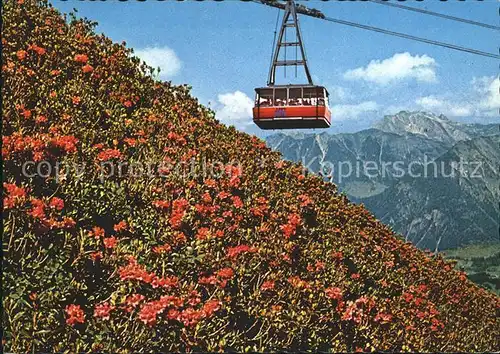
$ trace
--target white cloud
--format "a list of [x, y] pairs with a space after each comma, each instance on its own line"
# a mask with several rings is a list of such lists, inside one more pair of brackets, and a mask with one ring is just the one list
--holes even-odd
[[328, 86], [327, 87], [329, 94], [329, 101], [332, 102], [343, 102], [352, 97], [352, 95], [349, 89], [341, 86], [335, 86]]
[[252, 121], [252, 110], [254, 103], [252, 99], [244, 93], [240, 91], [234, 91], [236, 92], [222, 94], [218, 95], [218, 101], [215, 106], [216, 116], [222, 122], [240, 127], [250, 124]]
[[361, 67], [348, 71], [344, 74], [344, 78], [350, 80], [362, 80], [375, 83], [381, 85], [387, 85], [387, 84], [408, 79], [414, 79], [421, 82], [437, 82], [435, 69], [437, 65], [433, 58], [426, 55], [418, 55], [412, 56], [409, 52], [403, 53], [396, 53], [393, 57], [382, 60], [373, 60], [365, 67]]
[[155, 69], [160, 67], [160, 78], [165, 79], [169, 79], [174, 76], [178, 74], [183, 64], [175, 52], [175, 51], [168, 47], [164, 46], [165, 47], [149, 47], [142, 49], [135, 50], [134, 53], [135, 55], [146, 62], [147, 64]]
[[473, 114], [473, 107], [471, 104], [454, 102], [431, 95], [432, 96], [427, 96], [416, 99], [415, 103], [422, 108], [427, 111], [444, 114], [447, 116], [456, 117], [460, 117], [469, 116]]
[[474, 89], [480, 97], [480, 100], [478, 105], [481, 110], [488, 111], [487, 114], [497, 114], [498, 109], [500, 109], [500, 77], [482, 77], [478, 78], [475, 78], [471, 81]]
[[498, 111], [500, 108], [500, 80], [496, 77], [482, 77], [471, 80], [472, 90], [466, 94], [462, 94], [460, 98], [455, 95], [450, 95], [438, 97], [433, 95], [418, 98], [414, 102], [422, 109], [436, 113], [442, 113], [451, 117], [485, 117], [498, 116]]
[[379, 107], [377, 103], [373, 101], [365, 101], [358, 104], [347, 104], [335, 105], [331, 107], [332, 120], [336, 120], [338, 121], [352, 119], [356, 119], [360, 116], [365, 113], [372, 112], [376, 111]]

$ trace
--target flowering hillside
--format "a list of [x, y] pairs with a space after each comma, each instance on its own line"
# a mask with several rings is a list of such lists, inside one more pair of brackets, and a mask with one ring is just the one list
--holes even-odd
[[[303, 175], [301, 166], [283, 161], [258, 139], [222, 125], [189, 94], [189, 87], [155, 81], [153, 70], [134, 57], [132, 50], [93, 32], [94, 24], [86, 20], [67, 19], [43, 2], [17, 1], [3, 2], [3, 147], [4, 249], [3, 274], [3, 308], [4, 350], [12, 352], [95, 351], [273, 351], [277, 350], [366, 351], [482, 351], [499, 349], [499, 298], [474, 285], [448, 263], [416, 249], [373, 218], [363, 207], [351, 203], [320, 177]], [[155, 163], [147, 173], [136, 166]]]

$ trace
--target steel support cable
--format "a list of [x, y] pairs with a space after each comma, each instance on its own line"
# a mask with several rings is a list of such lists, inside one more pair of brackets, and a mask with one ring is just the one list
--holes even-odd
[[272, 49], [271, 53], [270, 68], [272, 68], [273, 63], [273, 59], [275, 50], [275, 46], [277, 31], [279, 20], [280, 10], [278, 7], [278, 12], [276, 22], [274, 34]]
[[478, 55], [498, 59], [500, 59], [500, 55], [468, 48], [459, 46], [452, 44], [441, 42], [419, 37], [414, 36], [406, 34], [383, 29], [371, 26], [359, 24], [347, 21], [326, 17], [325, 16], [324, 20], [336, 23], [359, 28], [373, 31], [385, 34], [399, 37], [425, 43], [434, 45]]
[[486, 28], [496, 30], [500, 30], [500, 27], [489, 24], [484, 23], [462, 18], [457, 17], [431, 11], [417, 8], [395, 3], [391, 3], [386, 1], [380, 0], [367, 0], [370, 2], [374, 3], [402, 9], [416, 12], [437, 17], [445, 18], [446, 19], [469, 24]]

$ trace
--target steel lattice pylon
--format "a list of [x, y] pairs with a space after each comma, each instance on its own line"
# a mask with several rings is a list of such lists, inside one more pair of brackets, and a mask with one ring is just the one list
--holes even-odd
[[[287, 0], [285, 7], [285, 11], [276, 46], [274, 49], [273, 58], [269, 73], [268, 82], [268, 86], [275, 86], [276, 70], [277, 66], [303, 66], [309, 85], [313, 85], [313, 83], [309, 69], [307, 64], [307, 60], [305, 50], [303, 46], [302, 37], [297, 16], [296, 6], [293, 0]], [[302, 58], [301, 60], [285, 60], [279, 60], [279, 56], [281, 49], [287, 47], [299, 47]], [[295, 28], [296, 32], [296, 42], [283, 42], [287, 28]]]

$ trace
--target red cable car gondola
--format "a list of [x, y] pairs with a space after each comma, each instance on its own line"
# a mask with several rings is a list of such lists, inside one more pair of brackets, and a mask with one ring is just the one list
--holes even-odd
[[[302, 41], [294, 0], [287, 0], [282, 24], [269, 73], [268, 86], [255, 89], [256, 93], [255, 105], [253, 109], [253, 122], [262, 129], [296, 129], [329, 128], [331, 123], [331, 114], [328, 104], [328, 92], [325, 87], [314, 85], [308, 68], [306, 56]], [[309, 84], [301, 85], [275, 85], [276, 67], [281, 66], [296, 66], [303, 65]], [[286, 47], [295, 47], [300, 49], [302, 60], [286, 60]], [[283, 38], [286, 34], [286, 28], [296, 28], [296, 42], [284, 42]], [[279, 60], [280, 50], [283, 46], [285, 50], [285, 60]]]
[[297, 129], [326, 128], [330, 127], [331, 121], [331, 114], [328, 105], [328, 91], [323, 86], [289, 85], [287, 86], [278, 86], [255, 89], [256, 93], [255, 107], [253, 109], [253, 119], [256, 125], [265, 130], [270, 129]]

